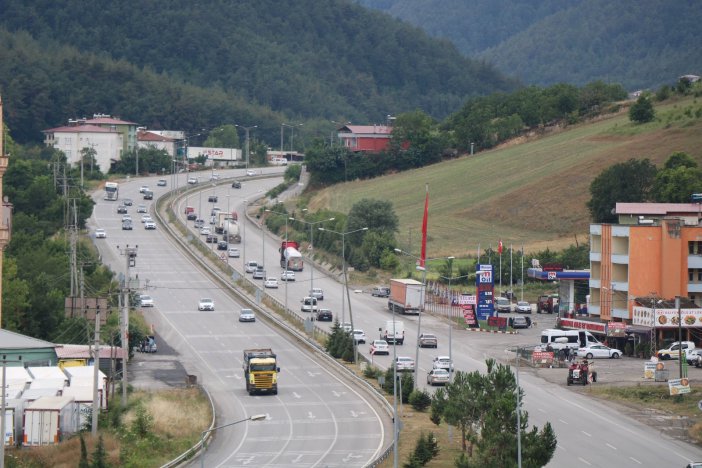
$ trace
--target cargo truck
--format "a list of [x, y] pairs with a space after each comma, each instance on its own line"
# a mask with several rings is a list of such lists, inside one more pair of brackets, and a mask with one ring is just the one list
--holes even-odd
[[269, 348], [260, 348], [256, 349], [245, 349], [243, 352], [243, 366], [246, 384], [246, 389], [250, 396], [258, 393], [271, 393], [276, 396], [278, 392], [277, 380], [280, 369], [277, 365], [277, 361], [276, 354]]
[[225, 236], [224, 240], [230, 243], [241, 243], [241, 237], [238, 222], [238, 215], [236, 211], [228, 213], [219, 212], [216, 216], [217, 220], [215, 226], [215, 232], [218, 234], [222, 234]]
[[390, 279], [390, 295], [388, 301], [388, 309], [392, 312], [400, 314], [413, 314], [418, 315], [424, 308], [423, 302], [424, 296], [423, 290], [424, 286], [421, 282], [411, 279]]
[[394, 344], [403, 345], [405, 334], [404, 326], [403, 322], [390, 320], [391, 321], [386, 321], [383, 338], [388, 344]]
[[279, 250], [280, 254], [280, 266], [286, 270], [295, 271], [303, 271], [303, 259], [301, 254], [299, 251], [299, 244], [295, 241], [283, 241]]

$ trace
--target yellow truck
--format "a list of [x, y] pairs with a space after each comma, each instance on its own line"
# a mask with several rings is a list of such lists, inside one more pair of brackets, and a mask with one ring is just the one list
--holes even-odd
[[243, 367], [245, 376], [247, 392], [251, 395], [258, 393], [271, 393], [276, 396], [278, 392], [277, 380], [280, 369], [277, 365], [277, 361], [276, 354], [269, 348], [260, 348], [258, 349], [245, 349], [243, 352]]

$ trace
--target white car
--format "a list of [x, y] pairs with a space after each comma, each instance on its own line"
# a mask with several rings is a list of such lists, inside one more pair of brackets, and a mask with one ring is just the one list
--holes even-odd
[[610, 358], [617, 359], [621, 357], [623, 353], [619, 350], [614, 348], [610, 348], [604, 345], [598, 344], [594, 344], [587, 347], [579, 348], [577, 352], [578, 357], [589, 359], [598, 358]]
[[144, 223], [148, 221], [152, 221], [152, 219], [150, 215], [146, 214], [142, 216], [141, 221], [143, 223]]
[[157, 183], [157, 187], [158, 186], [164, 187], [167, 186], [167, 180], [165, 179], [159, 179]]
[[264, 281], [266, 277], [265, 273], [266, 273], [262, 265], [258, 265], [252, 275], [253, 279], [264, 279]]
[[152, 297], [148, 295], [140, 295], [140, 307], [152, 307], [154, 306], [154, 302]]
[[315, 312], [318, 310], [317, 301], [315, 298], [311, 297], [306, 297], [301, 300], [302, 303], [301, 308], [302, 313], [303, 312]]
[[319, 301], [323, 300], [324, 298], [324, 293], [322, 288], [312, 288], [309, 292], [309, 296], [314, 297]]
[[219, 180], [220, 177], [218, 173], [212, 173], [210, 177], [210, 180], [213, 181], [215, 180]]
[[149, 187], [145, 185], [141, 185], [143, 186], [140, 186], [139, 193], [143, 193], [147, 191], [149, 191]]
[[239, 258], [240, 256], [240, 252], [238, 248], [233, 248], [233, 247], [228, 249], [228, 256], [231, 258]]
[[105, 229], [101, 228], [97, 228], [96, 230], [95, 228], [95, 238], [105, 238], [107, 237]]
[[187, 181], [188, 184], [193, 185], [198, 183], [198, 179], [194, 177], [189, 177]]
[[516, 305], [516, 312], [518, 313], [531, 314], [532, 310], [531, 304], [525, 301], [518, 301]]
[[254, 313], [252, 309], [245, 308], [240, 310], [239, 321], [240, 322], [255, 322], [255, 317]]
[[198, 311], [214, 311], [215, 307], [213, 299], [209, 298], [201, 298], [198, 304]]
[[370, 350], [370, 355], [382, 354], [389, 355], [389, 348], [388, 343], [384, 340], [375, 340], [371, 343]]
[[124, 214], [122, 218], [122, 222], [132, 222], [132, 219], [130, 215], [128, 214]]
[[413, 372], [415, 369], [415, 363], [414, 359], [409, 357], [403, 356], [397, 356], [395, 360], [396, 364], [396, 369], [399, 373], [399, 371], [408, 371]]
[[292, 271], [288, 270], [284, 270], [281, 274], [281, 280], [284, 281], [295, 281], [295, 273]]
[[277, 289], [278, 287], [278, 281], [276, 278], [270, 277], [264, 280], [264, 287], [267, 288]]
[[359, 329], [355, 329], [354, 331], [353, 329], [353, 337], [355, 342], [361, 344], [367, 343], [366, 342], [366, 336], [363, 330]]
[[145, 230], [154, 230], [156, 229], [156, 225], [154, 221], [153, 220], [149, 220], [145, 222], [144, 225]]
[[448, 356], [438, 356], [433, 359], [432, 368], [437, 369], [444, 369], [450, 372], [454, 370], [454, 366], [450, 357]]
[[137, 208], [137, 213], [147, 213], [148, 210], [147, 209], [146, 205], [140, 204]]
[[211, 231], [209, 227], [207, 226], [205, 226], [200, 229], [200, 234], [203, 235], [210, 235], [211, 233]]
[[341, 322], [340, 325], [341, 329], [348, 333], [351, 333], [352, 330], [352, 326], [350, 322]]
[[255, 272], [259, 262], [252, 260], [248, 261], [247, 261], [245, 265], [245, 269], [246, 273], [251, 273]]
[[246, 173], [247, 176], [253, 176], [255, 175], [255, 171], [251, 170], [247, 170]]

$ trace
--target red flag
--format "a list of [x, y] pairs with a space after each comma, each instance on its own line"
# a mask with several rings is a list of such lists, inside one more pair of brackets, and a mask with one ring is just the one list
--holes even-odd
[[498, 253], [501, 254], [502, 254], [503, 250], [503, 244], [501, 240], [500, 240], [498, 244]]
[[428, 211], [428, 203], [429, 199], [428, 188], [428, 183], [426, 186], [426, 193], [424, 211], [422, 226], [422, 241], [420, 261], [420, 267], [425, 268], [426, 254], [427, 231]]

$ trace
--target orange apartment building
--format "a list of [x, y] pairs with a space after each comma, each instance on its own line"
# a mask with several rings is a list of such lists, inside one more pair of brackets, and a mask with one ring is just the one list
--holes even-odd
[[694, 329], [702, 330], [702, 262], [702, 206], [694, 203], [672, 204], [637, 203], [617, 203], [615, 208], [620, 224], [591, 224], [590, 229], [590, 297], [589, 314], [605, 321], [624, 322], [630, 325], [650, 328], [653, 336], [660, 340], [667, 338], [677, 338], [678, 326], [678, 310], [670, 307], [676, 296], [680, 296], [684, 307], [682, 311], [683, 340], [692, 339]]

